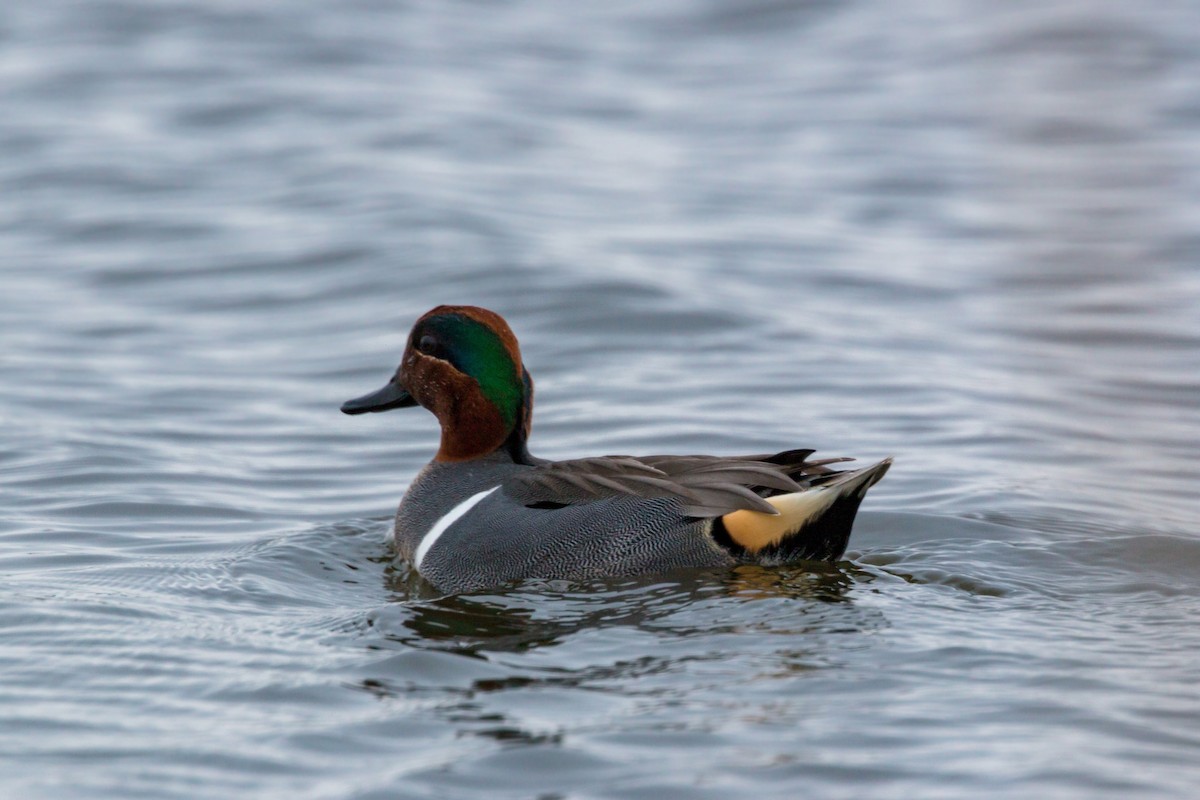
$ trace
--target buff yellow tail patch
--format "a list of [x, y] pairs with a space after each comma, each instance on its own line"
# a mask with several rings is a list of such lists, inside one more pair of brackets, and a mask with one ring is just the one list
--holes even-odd
[[723, 515], [722, 520], [731, 538], [748, 552], [754, 553], [776, 544], [805, 526], [808, 522], [824, 513], [839, 495], [837, 491], [822, 487], [806, 491], [775, 496], [766, 500], [779, 511], [777, 515], [748, 510], [739, 510]]
[[765, 498], [779, 512], [775, 515], [749, 510], [739, 510], [723, 515], [722, 520], [732, 540], [752, 554], [777, 544], [785, 538], [796, 533], [821, 516], [840, 498], [854, 494], [862, 495], [883, 476], [892, 463], [890, 458], [870, 467], [841, 475], [821, 487]]

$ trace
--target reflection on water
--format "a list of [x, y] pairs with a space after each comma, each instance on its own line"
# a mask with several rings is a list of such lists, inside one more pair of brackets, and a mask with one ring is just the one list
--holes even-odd
[[[1195, 704], [1200, 437], [1200, 278], [1197, 273], [1200, 10], [1186, 4], [670, 1], [664, 4], [289, 3], [17, 0], [0, 13], [0, 260], [1, 446], [0, 784], [10, 797], [698, 797], [891, 796], [1182, 797], [1194, 795], [1200, 716]], [[348, 421], [337, 403], [393, 366], [412, 319], [443, 301], [491, 305], [511, 320], [539, 389], [532, 447], [546, 458], [617, 452], [756, 452], [795, 446], [897, 461], [862, 511], [844, 564], [667, 575], [581, 585], [532, 581], [472, 595], [442, 597], [389, 557], [387, 523], [406, 484], [437, 444], [433, 418], [416, 411]]]
[[[682, 606], [730, 598], [747, 602], [769, 599], [787, 600], [788, 615], [799, 620], [806, 615], [806, 608], [823, 603], [844, 603], [855, 578], [868, 583], [872, 576], [849, 565], [809, 564], [778, 569], [749, 566], [714, 573], [692, 571], [656, 576], [652, 583], [646, 579], [602, 581], [579, 584], [564, 582], [525, 581], [501, 593], [489, 592], [414, 600], [386, 608], [369, 621], [390, 640], [411, 647], [435, 647], [470, 656], [485, 652], [520, 652], [553, 645], [576, 632], [610, 627], [669, 629], [672, 636], [706, 636], [731, 629], [717, 621], [693, 628], [679, 625], [676, 616]], [[403, 590], [397, 588], [397, 575], [389, 576], [387, 583], [394, 590], [406, 592], [418, 579], [405, 569]], [[394, 632], [397, 625], [405, 632]]]

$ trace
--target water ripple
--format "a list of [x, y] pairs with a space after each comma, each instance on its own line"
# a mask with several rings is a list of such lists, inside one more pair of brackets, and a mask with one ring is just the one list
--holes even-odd
[[[0, 23], [0, 148], [0, 334], [3, 338], [0, 592], [0, 762], [7, 794], [23, 797], [332, 797], [729, 796], [1016, 797], [1191, 797], [1197, 782], [1196, 650], [1200, 353], [1197, 192], [1196, 11], [1189, 7], [856, 3], [679, 0], [595, 5], [340, 2], [10, 2]], [[533, 451], [552, 458], [611, 452], [750, 452], [797, 446], [897, 463], [865, 505], [843, 564], [689, 573], [578, 585], [538, 581], [445, 598], [391, 558], [386, 539], [395, 502], [437, 445], [433, 418], [419, 412], [344, 418], [336, 407], [391, 375], [412, 319], [439, 302], [483, 303], [510, 318], [539, 389]]]

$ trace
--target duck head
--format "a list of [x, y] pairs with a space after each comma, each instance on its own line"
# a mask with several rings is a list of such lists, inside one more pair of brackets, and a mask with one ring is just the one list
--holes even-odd
[[440, 306], [426, 313], [413, 326], [401, 362], [392, 380], [379, 391], [345, 402], [340, 409], [348, 415], [421, 405], [435, 414], [441, 426], [441, 444], [435, 460], [447, 462], [472, 460], [504, 449], [517, 463], [531, 463], [526, 444], [531, 425], [533, 383], [522, 363], [517, 340], [505, 320], [496, 313], [477, 306]]

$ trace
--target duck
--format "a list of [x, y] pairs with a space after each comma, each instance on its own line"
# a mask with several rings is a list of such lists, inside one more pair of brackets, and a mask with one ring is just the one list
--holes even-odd
[[512, 329], [498, 313], [472, 305], [439, 305], [421, 316], [412, 327], [397, 371], [382, 389], [345, 402], [340, 411], [352, 415], [421, 406], [433, 413], [442, 428], [438, 451], [412, 480], [399, 505], [393, 525], [394, 553], [437, 590], [454, 594], [488, 589], [527, 579], [589, 581], [691, 569], [730, 568], [746, 564], [776, 565], [804, 560], [834, 562], [844, 554], [861, 501], [892, 465], [891, 457], [859, 470], [834, 468], [849, 457], [811, 459], [816, 450], [802, 449], [735, 457], [707, 455], [601, 456], [552, 461], [532, 456], [528, 446], [532, 424], [534, 386]]

